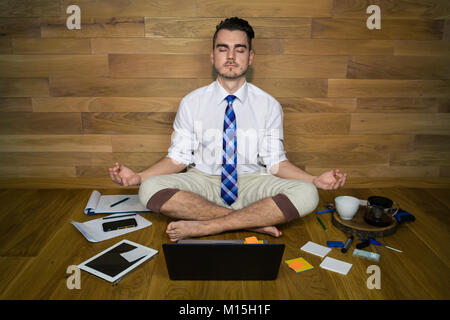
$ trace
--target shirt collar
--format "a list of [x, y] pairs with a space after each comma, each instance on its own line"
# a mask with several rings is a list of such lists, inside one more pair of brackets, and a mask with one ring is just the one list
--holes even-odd
[[[217, 79], [215, 82], [215, 86], [214, 90], [215, 92], [215, 96], [217, 100], [217, 104], [219, 104], [229, 95], [230, 95], [221, 85], [218, 81]], [[246, 80], [243, 85], [234, 93], [232, 94], [237, 97], [236, 98], [240, 100], [241, 103], [245, 103], [244, 102], [248, 94], [248, 84]]]

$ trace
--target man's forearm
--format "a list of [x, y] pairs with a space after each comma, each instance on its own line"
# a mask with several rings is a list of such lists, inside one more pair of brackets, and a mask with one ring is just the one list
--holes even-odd
[[275, 165], [270, 168], [270, 172], [274, 175], [281, 178], [286, 179], [295, 179], [305, 181], [312, 183], [313, 183], [313, 179], [317, 177], [315, 177], [310, 174], [299, 168], [287, 160], [281, 162], [276, 165]]
[[168, 157], [164, 157], [156, 163], [147, 169], [137, 174], [141, 177], [141, 182], [150, 177], [153, 176], [168, 174], [177, 173], [185, 169], [186, 165], [182, 163], [180, 163]]

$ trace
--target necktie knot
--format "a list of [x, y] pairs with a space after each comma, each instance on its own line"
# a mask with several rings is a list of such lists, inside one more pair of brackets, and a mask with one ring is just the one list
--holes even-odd
[[228, 103], [232, 103], [236, 97], [237, 96], [232, 95], [228, 95], [226, 98], [226, 99]]

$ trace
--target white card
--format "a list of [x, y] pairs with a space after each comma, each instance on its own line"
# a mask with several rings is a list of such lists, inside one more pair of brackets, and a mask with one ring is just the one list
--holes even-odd
[[328, 254], [331, 250], [330, 248], [320, 245], [311, 241], [308, 241], [305, 245], [300, 248], [303, 251], [319, 256], [322, 258]]
[[328, 257], [326, 257], [322, 262], [320, 265], [321, 268], [335, 272], [345, 275], [347, 275], [352, 266], [352, 264], [332, 258]]
[[123, 253], [120, 254], [122, 257], [126, 259], [130, 263], [137, 260], [142, 257], [147, 255], [151, 253], [151, 251], [146, 248], [140, 247], [138, 247], [130, 251]]

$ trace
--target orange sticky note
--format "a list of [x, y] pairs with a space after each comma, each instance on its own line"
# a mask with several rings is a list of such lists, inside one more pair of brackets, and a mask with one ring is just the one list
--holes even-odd
[[257, 238], [258, 237], [253, 236], [251, 237], [249, 237], [245, 238], [245, 243], [248, 244], [258, 244], [259, 242]]
[[296, 271], [296, 272], [301, 269], [305, 266], [305, 263], [303, 262], [298, 260], [294, 260], [293, 262], [289, 264], [289, 268], [290, 267]]
[[297, 273], [309, 270], [314, 268], [312, 265], [302, 258], [300, 257], [298, 258], [287, 260], [285, 262], [286, 264]]

